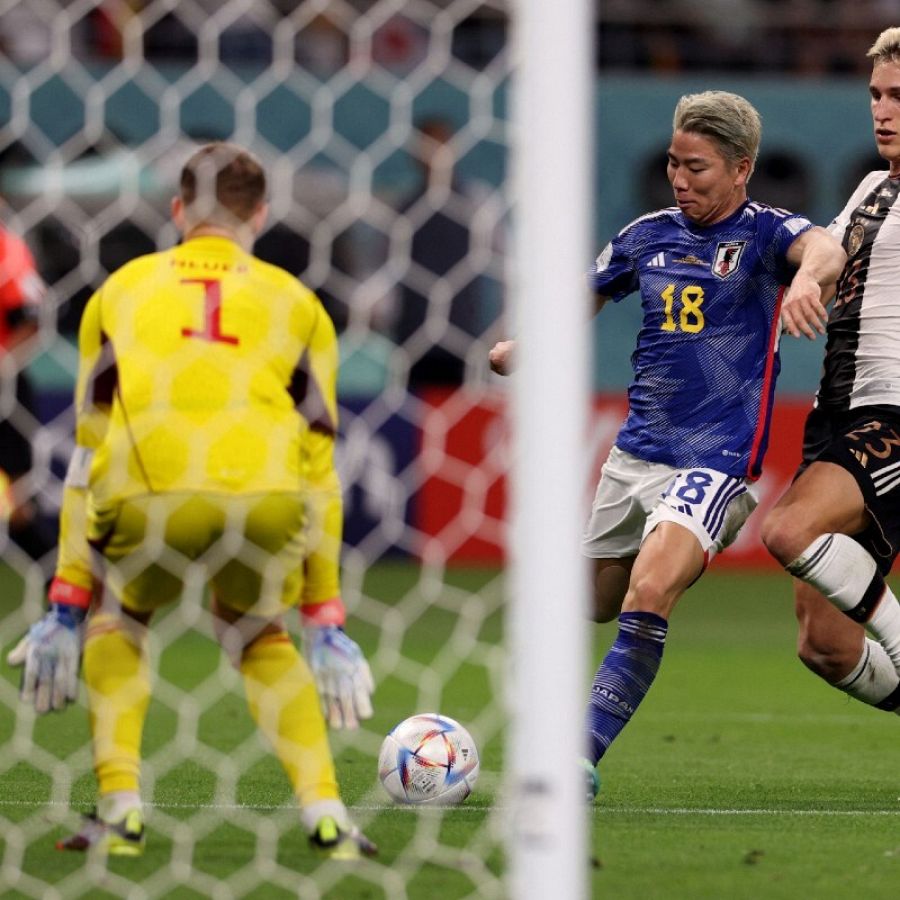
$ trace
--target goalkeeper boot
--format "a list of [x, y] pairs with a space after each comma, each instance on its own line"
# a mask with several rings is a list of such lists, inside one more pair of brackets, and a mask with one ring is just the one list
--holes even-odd
[[585, 796], [588, 803], [592, 803], [598, 794], [600, 789], [600, 778], [596, 767], [591, 764], [589, 760], [582, 758], [580, 761], [584, 771], [585, 783]]
[[309, 839], [310, 843], [318, 853], [326, 858], [341, 861], [350, 861], [357, 860], [364, 856], [374, 856], [378, 853], [377, 846], [364, 835], [356, 825], [348, 829], [341, 829], [332, 816], [325, 816], [318, 821]]
[[138, 807], [127, 812], [117, 822], [108, 822], [101, 819], [95, 810], [83, 817], [82, 826], [78, 832], [66, 840], [57, 842], [56, 849], [63, 850], [85, 851], [94, 849], [113, 856], [125, 856], [134, 857], [142, 855], [145, 844], [145, 832], [142, 811]]

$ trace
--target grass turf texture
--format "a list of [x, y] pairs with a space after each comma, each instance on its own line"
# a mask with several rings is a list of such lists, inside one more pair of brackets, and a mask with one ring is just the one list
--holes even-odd
[[[781, 576], [720, 575], [713, 571], [692, 588], [673, 618], [666, 655], [655, 687], [602, 765], [603, 789], [592, 814], [592, 896], [607, 898], [848, 898], [895, 898], [900, 880], [900, 790], [897, 717], [864, 708], [821, 684], [795, 660], [789, 580]], [[142, 859], [110, 861], [108, 874], [94, 872], [91, 888], [68, 893], [69, 876], [87, 865], [84, 856], [55, 852], [52, 842], [66, 831], [56, 814], [40, 825], [50, 800], [84, 810], [92, 802], [93, 778], [81, 773], [67, 798], [49, 797], [51, 779], [10, 742], [16, 725], [13, 711], [0, 705], [0, 839], [6, 868], [0, 871], [2, 897], [35, 896], [33, 882], [2, 883], [20, 849], [5, 838], [13, 823], [27, 821], [29, 838], [20, 855], [25, 874], [61, 886], [65, 896], [123, 896], [135, 885], [167, 897], [206, 897], [226, 878], [236, 897], [295, 897], [318, 867], [296, 822], [286, 782], [275, 762], [258, 763], [240, 777], [236, 800], [252, 810], [216, 808], [216, 777], [204, 762], [203, 744], [229, 754], [253, 730], [238, 691], [200, 715], [200, 746], [156, 783], [149, 815], [148, 850]], [[379, 862], [396, 873], [371, 880], [351, 874], [327, 884], [322, 896], [345, 899], [403, 896], [392, 877], [409, 876], [405, 895], [416, 898], [479, 896], [480, 866], [495, 874], [503, 871], [500, 851], [486, 836], [485, 822], [495, 801], [503, 747], [497, 738], [481, 745], [483, 777], [468, 803], [442, 816], [390, 807], [373, 787], [379, 735], [417, 708], [416, 687], [393, 676], [380, 683], [368, 738], [335, 740], [337, 763], [346, 800], [368, 818], [366, 830], [381, 847]], [[80, 707], [36, 721], [32, 740], [61, 760], [78, 748], [72, 767], [87, 773], [87, 718]], [[160, 668], [166, 678], [185, 687], [200, 686], [215, 668], [215, 649], [203, 636], [191, 631], [161, 655]], [[493, 703], [491, 680], [481, 664], [461, 665], [444, 686], [445, 711], [467, 723]], [[408, 625], [402, 653], [423, 664], [447, 652], [448, 639], [463, 618], [435, 608]], [[414, 588], [419, 573], [409, 566], [376, 566], [366, 579], [365, 593], [386, 603]], [[146, 752], [185, 754], [172, 743], [176, 714], [154, 701], [145, 734]], [[1, 580], [4, 651], [16, 636], [6, 624], [19, 596], [8, 576]], [[480, 590], [493, 573], [459, 571], [447, 575], [455, 589]], [[412, 840], [418, 831], [463, 851], [443, 856]], [[501, 639], [499, 615], [490, 615], [480, 626], [478, 638], [487, 643]], [[379, 643], [376, 630], [354, 623], [352, 631], [370, 652]], [[294, 884], [266, 873], [266, 853], [298, 878]], [[186, 859], [172, 822], [199, 838]], [[598, 628], [597, 658], [613, 638], [613, 626]], [[13, 685], [18, 675], [1, 664], [0, 673]], [[247, 877], [258, 869], [258, 884]]]

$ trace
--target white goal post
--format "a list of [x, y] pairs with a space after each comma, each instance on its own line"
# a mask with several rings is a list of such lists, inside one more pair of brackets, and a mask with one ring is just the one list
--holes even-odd
[[586, 566], [578, 551], [586, 470], [586, 428], [588, 401], [587, 310], [583, 275], [588, 257], [589, 211], [593, 191], [589, 165], [592, 130], [591, 97], [592, 10], [588, 0], [548, 3], [543, 0], [521, 0], [514, 21], [513, 202], [516, 239], [510, 283], [517, 312], [517, 335], [522, 345], [514, 392], [513, 566], [510, 643], [513, 725], [510, 743], [512, 823], [509, 835], [512, 895], [518, 900], [586, 897], [587, 850], [583, 775], [577, 769], [586, 700]]

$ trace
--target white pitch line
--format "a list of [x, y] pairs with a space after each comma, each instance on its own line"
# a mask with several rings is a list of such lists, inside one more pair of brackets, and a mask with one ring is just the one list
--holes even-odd
[[835, 817], [900, 816], [900, 808], [894, 809], [863, 810], [857, 809], [771, 809], [749, 808], [691, 808], [687, 807], [667, 808], [624, 807], [606, 808], [598, 805], [593, 812], [604, 814], [625, 814], [634, 815], [638, 814], [657, 815], [746, 816], [824, 816]]
[[[606, 815], [709, 816], [766, 816], [779, 817], [802, 816], [851, 817], [877, 816], [882, 817], [900, 816], [900, 807], [893, 809], [772, 809], [756, 808], [626, 807], [605, 807], [597, 804], [592, 810], [594, 814]], [[351, 811], [368, 812], [442, 812], [452, 808], [454, 812], [491, 812], [507, 809], [504, 804], [481, 804], [468, 802], [458, 807], [445, 808], [428, 806], [381, 804], [356, 804], [348, 807]], [[295, 811], [299, 808], [293, 804], [212, 804], [160, 803], [146, 802], [144, 807], [164, 810], [206, 810], [270, 812], [277, 811]], [[54, 801], [0, 800], [0, 808], [43, 807], [70, 807], [68, 802]]]
[[[272, 812], [283, 811], [296, 811], [300, 808], [295, 804], [221, 804], [165, 803], [143, 802], [144, 808], [166, 810], [193, 810], [202, 811], [207, 810]], [[458, 807], [444, 807], [391, 804], [366, 804], [348, 805], [348, 809], [355, 811], [375, 812], [388, 811], [420, 811], [456, 809], [473, 812], [480, 811], [486, 812], [506, 808], [500, 805], [482, 804], [468, 802]], [[25, 807], [62, 807], [69, 808], [72, 804], [63, 801], [13, 800], [0, 800], [0, 807], [20, 808]]]

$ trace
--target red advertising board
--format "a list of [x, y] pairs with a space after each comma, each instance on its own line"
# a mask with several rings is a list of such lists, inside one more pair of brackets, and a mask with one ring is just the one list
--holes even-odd
[[[498, 390], [431, 391], [422, 398], [425, 405], [421, 422], [421, 445], [418, 457], [419, 483], [413, 518], [420, 536], [419, 555], [425, 560], [449, 560], [460, 563], [502, 563], [505, 559], [506, 523], [506, 477], [510, 467], [512, 449], [507, 413], [507, 393]], [[736, 541], [713, 565], [731, 568], [776, 567], [760, 542], [759, 532], [764, 515], [788, 486], [799, 461], [803, 424], [811, 403], [809, 398], [777, 398], [764, 474], [756, 486], [760, 503]], [[596, 465], [592, 484], [585, 489], [585, 519], [600, 465], [608, 452], [626, 412], [625, 398], [619, 395], [597, 395], [588, 437], [589, 450]]]

